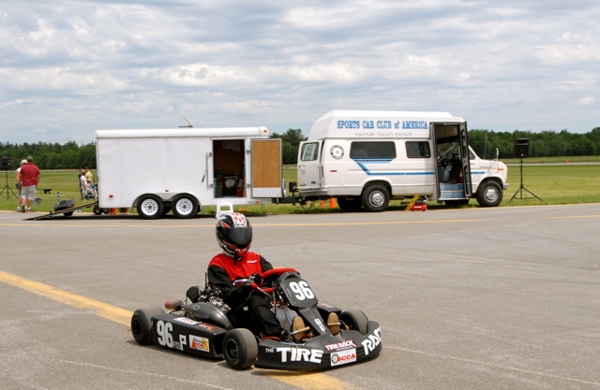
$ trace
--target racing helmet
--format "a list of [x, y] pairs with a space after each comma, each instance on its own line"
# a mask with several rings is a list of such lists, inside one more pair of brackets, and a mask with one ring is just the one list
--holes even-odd
[[249, 249], [252, 241], [252, 228], [249, 222], [244, 215], [236, 212], [228, 214], [226, 214], [220, 217], [216, 225], [216, 235], [218, 244], [225, 252], [231, 254], [237, 262]]

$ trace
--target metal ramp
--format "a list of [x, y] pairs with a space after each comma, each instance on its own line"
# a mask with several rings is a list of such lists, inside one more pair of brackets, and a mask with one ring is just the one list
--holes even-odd
[[97, 201], [92, 203], [64, 209], [59, 210], [51, 212], [47, 214], [35, 217], [24, 219], [26, 220], [33, 221], [51, 219], [58, 216], [62, 215], [68, 217], [72, 215], [75, 211], [97, 206], [99, 204]]

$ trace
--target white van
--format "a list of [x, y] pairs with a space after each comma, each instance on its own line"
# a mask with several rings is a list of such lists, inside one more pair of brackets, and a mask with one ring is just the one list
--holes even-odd
[[190, 218], [199, 212], [203, 206], [225, 204], [232, 209], [234, 205], [259, 204], [269, 204], [272, 199], [283, 196], [282, 180], [281, 139], [271, 139], [267, 127], [222, 128], [186, 128], [131, 130], [96, 130], [96, 143], [99, 205], [94, 212], [114, 208], [137, 208], [137, 212], [144, 218], [158, 218], [171, 210], [178, 218]]
[[339, 110], [326, 113], [313, 124], [307, 141], [300, 143], [298, 162], [298, 189], [301, 197], [307, 199], [337, 198], [339, 207], [345, 210], [356, 210], [362, 207], [368, 211], [384, 211], [391, 199], [411, 198], [418, 194], [432, 201], [460, 204], [466, 204], [470, 198], [475, 197], [481, 206], [496, 206], [501, 202], [504, 190], [508, 189], [506, 165], [499, 161], [482, 160], [469, 148], [466, 121], [445, 112], [357, 111], [345, 111]]

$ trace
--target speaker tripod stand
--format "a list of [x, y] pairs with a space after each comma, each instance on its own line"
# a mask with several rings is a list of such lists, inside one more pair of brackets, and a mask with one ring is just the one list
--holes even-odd
[[519, 199], [525, 199], [529, 197], [523, 197], [523, 191], [525, 191], [541, 201], [543, 201], [540, 197], [535, 194], [524, 187], [523, 182], [523, 155], [521, 155], [520, 158], [520, 186], [519, 188], [512, 197], [508, 203], [512, 202], [519, 194]]
[[8, 170], [5, 170], [6, 185], [2, 191], [0, 191], [0, 197], [6, 190], [6, 198], [9, 199], [10, 199], [11, 195], [11, 193], [13, 197], [18, 198], [17, 196], [11, 188], [9, 187], [8, 182]]

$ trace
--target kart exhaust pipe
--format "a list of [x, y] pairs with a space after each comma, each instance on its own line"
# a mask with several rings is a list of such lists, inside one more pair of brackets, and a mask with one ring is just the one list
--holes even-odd
[[176, 311], [181, 310], [184, 303], [182, 300], [167, 300], [164, 305], [167, 310], [171, 310]]

